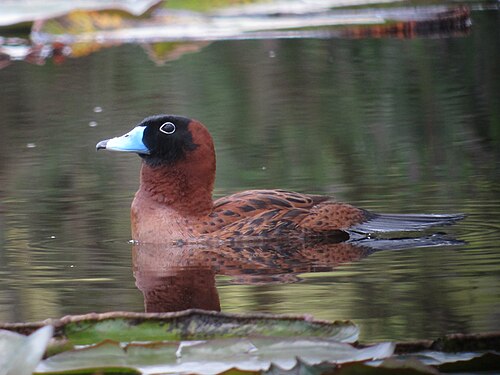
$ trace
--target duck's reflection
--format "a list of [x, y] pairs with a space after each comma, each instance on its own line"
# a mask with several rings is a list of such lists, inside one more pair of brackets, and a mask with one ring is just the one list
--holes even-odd
[[[358, 261], [376, 251], [383, 249], [398, 249], [406, 243], [396, 245], [393, 240], [388, 240], [386, 245], [383, 241], [367, 241], [328, 243], [272, 243], [260, 244], [204, 246], [195, 245], [173, 246], [150, 244], [138, 244], [133, 246], [133, 268], [136, 284], [143, 294], [146, 312], [167, 312], [195, 308], [220, 311], [220, 303], [215, 281], [215, 275], [224, 275], [231, 276], [234, 282], [241, 284], [288, 283], [298, 281], [298, 273], [329, 271], [342, 263]], [[412, 247], [409, 243], [405, 247]]]
[[[205, 267], [175, 267], [164, 269], [141, 268], [142, 264], [140, 268], [135, 268], [134, 274], [136, 279], [136, 285], [143, 293], [146, 312], [162, 312], [179, 311], [193, 308], [220, 311], [220, 303], [219, 298], [215, 284], [215, 271]], [[145, 252], [140, 252], [139, 259], [146, 258], [143, 256]]]
[[412, 248], [463, 245], [464, 241], [460, 241], [441, 234], [433, 234], [425, 237], [401, 238], [362, 238], [345, 242], [344, 238], [339, 238], [334, 242], [302, 242], [298, 241], [255, 243], [251, 244], [195, 245], [172, 246], [153, 244], [137, 244], [133, 246], [133, 270], [137, 287], [143, 293], [146, 312], [169, 312], [194, 308], [220, 311], [220, 303], [215, 280], [216, 275], [229, 275], [236, 284], [248, 284], [290, 283], [298, 281], [300, 273], [329, 271], [344, 263], [358, 261], [377, 251], [386, 250], [406, 250]]

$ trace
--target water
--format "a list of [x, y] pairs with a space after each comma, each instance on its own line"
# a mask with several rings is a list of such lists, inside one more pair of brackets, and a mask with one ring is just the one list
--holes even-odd
[[[171, 299], [170, 305], [183, 306], [205, 298], [207, 304], [229, 312], [265, 311], [273, 313], [310, 314], [320, 319], [352, 319], [361, 326], [361, 340], [433, 338], [451, 332], [487, 332], [500, 329], [500, 246], [497, 239], [500, 227], [499, 165], [500, 125], [499, 11], [472, 12], [474, 26], [470, 35], [437, 39], [317, 39], [238, 41], [193, 44], [182, 47], [191, 52], [161, 63], [150, 60], [151, 48], [132, 45], [104, 49], [88, 56], [37, 66], [18, 62], [0, 71], [0, 321], [31, 321], [71, 314], [117, 310], [144, 311], [144, 291]], [[260, 264], [251, 258], [229, 264], [234, 252], [220, 248], [205, 250], [214, 252], [210, 260], [191, 263], [177, 253], [137, 252], [130, 243], [129, 206], [138, 184], [139, 157], [94, 152], [96, 141], [125, 133], [147, 115], [165, 112], [181, 114], [199, 119], [208, 126], [216, 143], [218, 163], [216, 197], [250, 188], [283, 188], [305, 192], [328, 194], [367, 209], [384, 212], [465, 212], [468, 218], [454, 227], [439, 229], [466, 244], [460, 245], [378, 251], [330, 249], [330, 257], [306, 261], [315, 249], [286, 257], [282, 263]]]

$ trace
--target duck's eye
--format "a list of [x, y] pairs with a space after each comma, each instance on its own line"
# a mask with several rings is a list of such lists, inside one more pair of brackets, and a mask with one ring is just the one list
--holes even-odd
[[159, 130], [163, 133], [168, 135], [173, 134], [176, 130], [176, 126], [171, 122], [166, 122], [160, 126]]

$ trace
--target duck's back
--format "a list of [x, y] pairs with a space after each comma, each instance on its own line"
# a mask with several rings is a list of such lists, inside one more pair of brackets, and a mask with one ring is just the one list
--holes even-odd
[[199, 230], [204, 235], [223, 240], [247, 240], [252, 238], [261, 239], [292, 237], [302, 237], [310, 235], [338, 235], [340, 231], [352, 225], [352, 218], [355, 217], [358, 222], [362, 220], [363, 211], [349, 205], [333, 202], [329, 196], [304, 194], [282, 190], [249, 190], [218, 199], [214, 203], [213, 211], [201, 225]]
[[314, 195], [304, 194], [283, 190], [247, 190], [217, 199], [214, 203], [213, 215], [248, 217], [252, 217], [262, 212], [277, 209], [309, 209], [322, 202], [329, 201], [330, 197], [322, 195]]

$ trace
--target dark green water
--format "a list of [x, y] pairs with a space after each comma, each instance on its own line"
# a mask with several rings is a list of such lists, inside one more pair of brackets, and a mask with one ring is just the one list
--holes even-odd
[[[96, 141], [125, 133], [147, 115], [166, 112], [194, 117], [205, 123], [215, 138], [218, 161], [216, 197], [249, 188], [284, 188], [298, 191], [330, 194], [364, 208], [384, 212], [465, 212], [469, 217], [454, 227], [439, 229], [467, 244], [369, 253], [286, 270], [247, 271], [212, 269], [206, 279], [214, 279], [223, 312], [309, 313], [320, 319], [352, 319], [360, 325], [362, 340], [429, 338], [452, 332], [486, 332], [500, 329], [500, 53], [499, 11], [474, 12], [471, 35], [438, 39], [320, 40], [311, 39], [216, 42], [159, 66], [150, 60], [141, 46], [132, 45], [106, 49], [86, 57], [38, 66], [18, 62], [0, 71], [0, 321], [30, 321], [71, 314], [117, 310], [144, 311], [144, 300], [133, 273], [129, 228], [129, 205], [138, 184], [139, 157], [94, 152]], [[174, 283], [176, 272], [170, 269], [152, 276], [157, 282]], [[195, 267], [194, 274], [206, 272]]]

